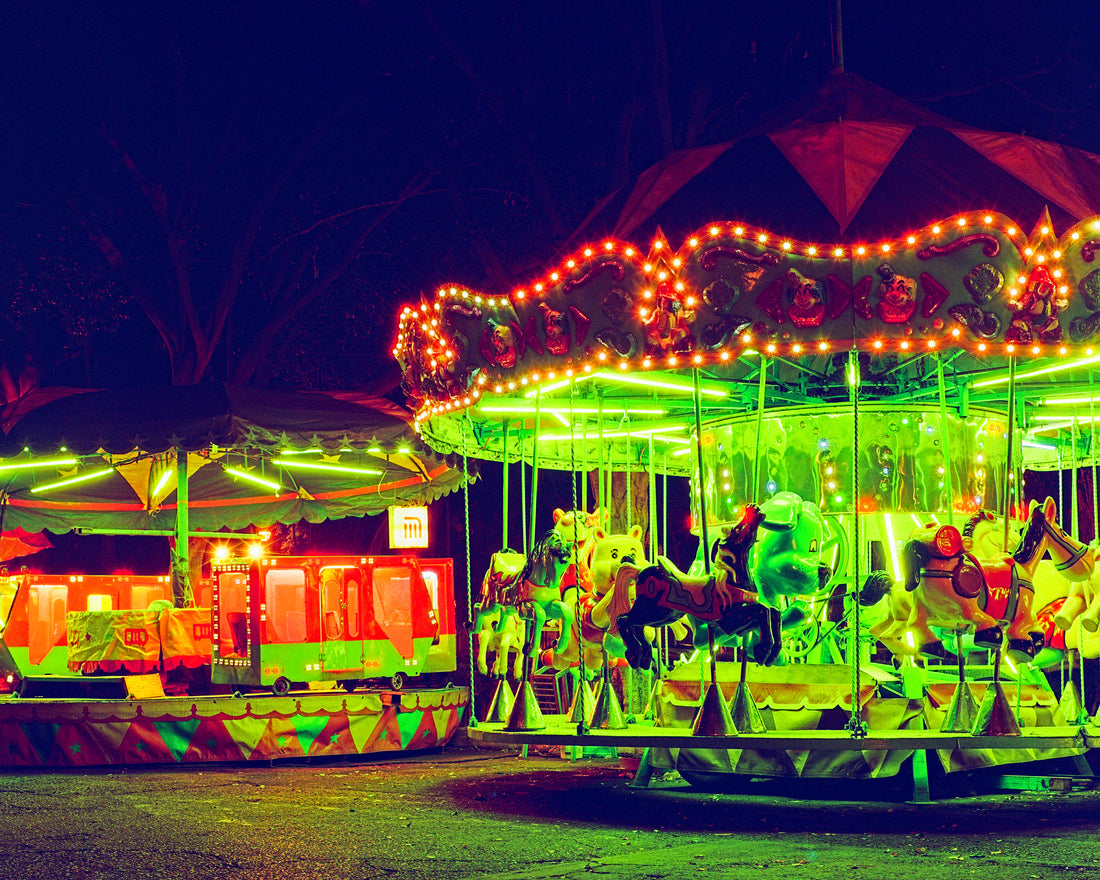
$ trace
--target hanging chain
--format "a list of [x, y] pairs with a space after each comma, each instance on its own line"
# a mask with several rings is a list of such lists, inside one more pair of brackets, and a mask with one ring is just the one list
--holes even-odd
[[469, 482], [469, 471], [466, 438], [466, 430], [469, 417], [467, 413], [462, 423], [463, 492], [465, 535], [466, 597], [468, 640], [469, 651], [470, 715], [468, 726], [476, 728], [477, 724], [475, 692], [476, 694], [475, 679], [474, 642], [475, 636], [473, 623], [474, 619], [472, 600], [472, 574], [470, 529]]
[[528, 539], [527, 518], [527, 506], [526, 469], [523, 457], [523, 441], [521, 435], [520, 446], [519, 466], [520, 474], [520, 485], [521, 495], [520, 499], [521, 515], [521, 537], [520, 548], [521, 552], [526, 552]]
[[859, 500], [860, 496], [859, 473], [859, 365], [857, 351], [849, 351], [848, 377], [853, 416], [852, 485], [852, 580], [847, 590], [852, 610], [852, 624], [849, 642], [850, 662], [852, 674], [852, 704], [851, 715], [846, 727], [854, 739], [867, 736], [867, 725], [861, 717], [861, 618], [858, 597], [859, 563]]
[[578, 712], [577, 732], [582, 735], [588, 733], [587, 710], [585, 705], [586, 679], [585, 661], [581, 636], [582, 627], [581, 618], [581, 583], [578, 552], [578, 542], [581, 524], [578, 518], [582, 512], [578, 506], [577, 472], [575, 458], [575, 421], [574, 404], [575, 384], [570, 382], [570, 467], [572, 499], [572, 507], [574, 519], [574, 538], [572, 544], [572, 555], [575, 589], [574, 597], [575, 603], [574, 609], [578, 659], [578, 681], [577, 690]]

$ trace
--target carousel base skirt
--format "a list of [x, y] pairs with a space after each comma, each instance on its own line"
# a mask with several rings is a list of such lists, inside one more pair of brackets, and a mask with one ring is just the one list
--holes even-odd
[[150, 765], [265, 761], [349, 757], [438, 749], [446, 745], [460, 728], [470, 698], [467, 687], [392, 691], [308, 691], [281, 697], [266, 695], [136, 698], [120, 699], [67, 699], [0, 697], [0, 770], [130, 765]]

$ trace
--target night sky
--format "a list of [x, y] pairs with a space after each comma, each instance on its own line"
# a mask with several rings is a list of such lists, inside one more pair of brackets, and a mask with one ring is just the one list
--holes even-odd
[[[836, 63], [828, 2], [449, 3], [318, 0], [314, 2], [61, 3], [13, 2], [0, 5], [3, 125], [0, 129], [0, 391], [6, 400], [37, 383], [117, 388], [215, 379], [294, 389], [395, 388], [398, 370], [389, 353], [398, 307], [450, 280], [495, 293], [523, 281], [584, 240], [574, 234], [597, 205], [672, 151], [730, 140], [775, 107], [816, 87]], [[977, 127], [1021, 133], [1100, 153], [1100, 85], [1085, 6], [1007, 2], [970, 7], [956, 2], [895, 3], [844, 0], [844, 67], [937, 113]], [[602, 235], [603, 216], [587, 226], [584, 238]], [[460, 535], [452, 529], [450, 550], [461, 556]], [[665, 229], [674, 242], [693, 231]], [[693, 225], [728, 218], [699, 215]]]
[[[670, 151], [730, 139], [775, 105], [813, 89], [834, 64], [829, 1], [768, 3], [330, 3], [9, 3], [0, 8], [5, 121], [0, 138], [0, 264], [8, 307], [0, 311], [5, 358], [14, 374], [32, 360], [35, 381], [101, 386], [222, 378], [292, 388], [362, 387], [394, 376], [388, 352], [396, 307], [450, 279], [492, 291], [504, 289], [553, 261], [595, 205]], [[940, 114], [983, 128], [1019, 132], [1100, 152], [1100, 103], [1089, 35], [1070, 5], [1006, 2], [963, 13], [959, 3], [888, 4], [849, 0], [842, 5], [845, 67]], [[178, 300], [181, 277], [189, 286], [200, 325], [218, 314], [217, 296], [234, 270], [234, 246], [253, 231], [232, 301], [197, 367], [183, 363], [193, 343], [182, 340], [173, 366], [163, 339], [190, 335]], [[265, 320], [310, 288], [310, 282], [327, 282], [319, 295], [265, 337]], [[135, 295], [135, 284], [163, 315], [159, 335]], [[673, 240], [692, 230], [668, 229]]]

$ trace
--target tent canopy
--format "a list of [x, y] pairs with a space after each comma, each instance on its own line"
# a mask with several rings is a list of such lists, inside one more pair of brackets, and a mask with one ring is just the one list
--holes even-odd
[[975, 129], [930, 112], [847, 71], [833, 71], [818, 89], [763, 116], [750, 130], [736, 140], [676, 152], [642, 173], [631, 189], [603, 201], [579, 232], [580, 237], [607, 236], [628, 240], [654, 234], [659, 227], [675, 241], [698, 228], [700, 218], [740, 220], [811, 242], [886, 237], [905, 227], [916, 228], [960, 211], [993, 210], [1030, 225], [1048, 208], [1056, 229], [1063, 230], [1080, 218], [1100, 213], [1100, 156], [1021, 135]]
[[189, 529], [204, 531], [378, 514], [390, 506], [428, 503], [462, 486], [464, 475], [426, 447], [407, 424], [407, 412], [385, 399], [350, 393], [287, 393], [215, 383], [128, 392], [46, 388], [8, 406], [0, 417], [0, 529], [64, 533], [78, 528], [129, 531], [172, 530], [177, 520], [179, 455], [186, 455]]

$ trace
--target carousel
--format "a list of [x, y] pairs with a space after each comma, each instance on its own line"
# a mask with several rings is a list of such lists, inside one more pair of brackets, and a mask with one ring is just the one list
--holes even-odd
[[[1100, 607], [1095, 598], [1097, 511], [1092, 495], [1100, 349], [1100, 219], [1085, 219], [1058, 233], [1046, 213], [1031, 229], [1002, 214], [977, 210], [872, 241], [798, 241], [746, 223], [716, 220], [681, 241], [596, 240], [503, 295], [450, 284], [402, 310], [394, 348], [420, 436], [440, 454], [504, 463], [504, 481], [518, 467], [523, 486], [522, 546], [511, 546], [507, 503], [501, 547], [484, 574], [467, 566], [472, 666], [496, 682], [492, 700], [473, 705], [469, 736], [484, 743], [542, 743], [640, 750], [639, 785], [656, 769], [677, 769], [692, 782], [730, 773], [754, 777], [884, 777], [911, 766], [915, 800], [928, 800], [930, 763], [948, 773], [1063, 759], [1085, 776], [1097, 732], [1086, 706]], [[700, 547], [693, 561], [668, 557], [669, 479], [690, 481], [691, 529]], [[572, 510], [542, 510], [537, 477], [546, 468], [571, 473]], [[531, 680], [551, 673], [569, 680], [560, 714], [541, 710]], [[622, 681], [643, 674], [652, 682], [644, 709], [624, 712]], [[628, 489], [625, 519], [610, 486], [624, 473]]]

